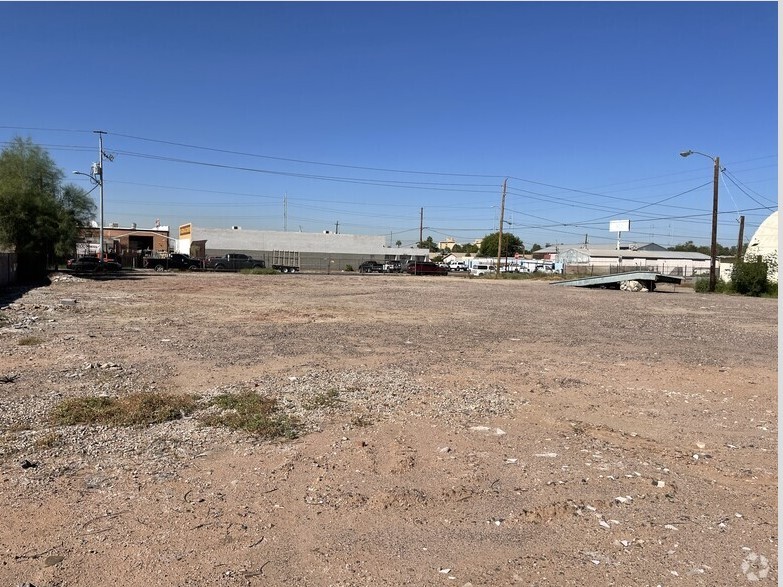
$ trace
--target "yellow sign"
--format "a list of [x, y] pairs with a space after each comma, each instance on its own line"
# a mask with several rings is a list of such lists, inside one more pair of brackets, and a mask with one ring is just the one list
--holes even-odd
[[192, 226], [189, 222], [188, 224], [180, 225], [179, 230], [179, 237], [180, 239], [187, 238], [191, 236], [191, 230]]

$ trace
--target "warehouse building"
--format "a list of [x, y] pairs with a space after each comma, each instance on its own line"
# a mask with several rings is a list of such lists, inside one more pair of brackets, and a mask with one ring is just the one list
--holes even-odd
[[180, 226], [176, 248], [177, 252], [188, 254], [194, 257], [221, 256], [228, 253], [243, 253], [264, 261], [271, 267], [272, 251], [297, 251], [300, 255], [300, 268], [305, 271], [342, 271], [349, 265], [355, 269], [364, 261], [373, 260], [382, 263], [387, 260], [428, 260], [429, 249], [389, 247], [384, 236], [342, 234], [326, 231], [319, 233], [249, 230], [236, 226], [228, 229], [206, 228], [189, 223]]
[[709, 273], [710, 265], [710, 256], [695, 252], [670, 251], [654, 243], [621, 245], [619, 250], [615, 245], [594, 245], [590, 244], [572, 245], [556, 245], [540, 249], [533, 253], [534, 258], [564, 263], [566, 273], [582, 275], [596, 275], [638, 270], [653, 271], [657, 273], [679, 275], [685, 277]]
[[768, 278], [772, 281], [778, 283], [778, 268], [777, 264], [778, 256], [779, 237], [778, 226], [778, 212], [774, 211], [770, 216], [765, 219], [756, 231], [750, 241], [745, 254], [745, 260], [749, 262], [755, 261], [760, 257], [769, 264], [769, 271]]

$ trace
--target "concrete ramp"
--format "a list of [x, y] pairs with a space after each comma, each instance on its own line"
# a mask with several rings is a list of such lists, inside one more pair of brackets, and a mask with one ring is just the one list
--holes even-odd
[[682, 283], [683, 278], [679, 276], [667, 275], [654, 272], [644, 271], [632, 271], [607, 275], [587, 277], [561, 281], [551, 282], [551, 285], [582, 287], [600, 287], [614, 289], [619, 289], [622, 283], [628, 281], [637, 281], [644, 285], [649, 291], [654, 291], [657, 283], [670, 283], [678, 285]]

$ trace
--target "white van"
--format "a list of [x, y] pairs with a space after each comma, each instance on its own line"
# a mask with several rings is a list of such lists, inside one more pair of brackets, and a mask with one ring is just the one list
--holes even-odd
[[475, 276], [479, 276], [484, 275], [490, 273], [494, 273], [496, 270], [495, 265], [477, 264], [472, 266], [470, 273]]

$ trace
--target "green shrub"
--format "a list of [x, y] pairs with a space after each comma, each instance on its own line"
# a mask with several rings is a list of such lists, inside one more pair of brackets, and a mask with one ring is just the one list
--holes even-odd
[[[709, 276], [699, 276], [693, 283], [694, 291], [698, 293], [709, 293]], [[715, 291], [717, 293], [734, 293], [734, 286], [732, 282], [727, 282], [720, 278], [716, 280]]]
[[741, 261], [735, 264], [732, 273], [732, 278], [733, 288], [738, 294], [753, 296], [760, 296], [766, 293], [768, 288], [768, 267], [766, 263], [762, 261], [749, 262]]
[[292, 439], [298, 437], [298, 421], [294, 418], [284, 415], [277, 414], [277, 408], [275, 399], [263, 397], [251, 391], [247, 391], [239, 394], [221, 394], [212, 399], [211, 405], [219, 408], [220, 412], [201, 416], [200, 421], [209, 426], [224, 426], [234, 430], [242, 430], [269, 439], [281, 437]]
[[351, 264], [347, 264], [345, 267], [344, 271], [349, 272], [353, 272], [354, 270], [353, 266]]
[[51, 414], [50, 419], [53, 423], [62, 425], [91, 424], [119, 426], [144, 426], [179, 419], [195, 410], [196, 404], [194, 396], [153, 393], [136, 393], [122, 398], [100, 397], [87, 397], [66, 399], [55, 407]]
[[272, 275], [280, 273], [276, 269], [270, 268], [247, 268], [245, 269], [241, 269], [240, 273], [244, 274], [261, 275]]

